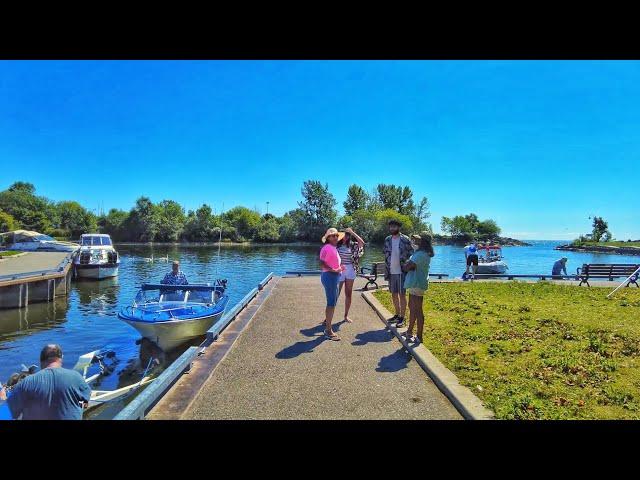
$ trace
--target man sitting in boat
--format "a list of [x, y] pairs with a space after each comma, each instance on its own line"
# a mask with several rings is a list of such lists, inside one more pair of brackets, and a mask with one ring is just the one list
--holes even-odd
[[8, 399], [4, 387], [0, 392], [0, 399], [6, 399], [12, 417], [17, 420], [21, 416], [23, 420], [81, 420], [83, 409], [87, 407], [91, 396], [91, 388], [78, 371], [62, 368], [63, 353], [59, 345], [51, 344], [43, 348], [40, 355], [41, 370], [20, 380], [13, 388]]
[[172, 272], [167, 273], [161, 282], [161, 284], [170, 285], [189, 285], [185, 275], [180, 269], [180, 264], [177, 260], [172, 263]]

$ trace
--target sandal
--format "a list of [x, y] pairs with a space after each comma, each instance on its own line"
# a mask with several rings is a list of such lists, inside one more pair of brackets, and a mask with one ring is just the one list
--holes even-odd
[[325, 339], [326, 339], [334, 341], [339, 341], [341, 340], [339, 336], [336, 333], [330, 334], [326, 332], [325, 333], [324, 335]]
[[344, 317], [344, 321], [348, 323], [353, 323], [353, 322], [350, 318], [346, 317]]

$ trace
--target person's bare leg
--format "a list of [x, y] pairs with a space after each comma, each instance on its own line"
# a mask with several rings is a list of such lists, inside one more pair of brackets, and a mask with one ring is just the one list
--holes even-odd
[[345, 309], [344, 318], [348, 323], [352, 323], [352, 320], [348, 316], [352, 300], [352, 295], [354, 280], [345, 280]]
[[335, 309], [335, 307], [331, 307], [327, 306], [325, 310], [325, 315], [326, 319], [325, 324], [325, 332], [329, 335], [333, 335], [334, 333], [332, 329], [332, 321]]
[[400, 304], [400, 317], [404, 317], [406, 312], [407, 302], [406, 294], [405, 293], [401, 293], [399, 294]]
[[392, 293], [392, 299], [396, 316], [401, 316], [400, 313], [401, 312], [400, 305], [400, 294], [398, 293]]
[[408, 328], [405, 335], [407, 339], [412, 335], [412, 334], [416, 319], [416, 313], [414, 303], [414, 295], [409, 294], [409, 323]]
[[424, 316], [423, 303], [423, 297], [416, 296], [415, 299], [417, 318], [417, 338], [420, 343], [423, 343]]

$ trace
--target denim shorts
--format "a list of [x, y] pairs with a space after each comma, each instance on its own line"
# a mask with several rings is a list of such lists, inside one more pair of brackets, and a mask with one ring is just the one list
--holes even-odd
[[344, 265], [345, 269], [341, 272], [340, 277], [340, 282], [344, 282], [346, 280], [355, 280], [357, 275], [353, 265], [351, 264], [346, 264]]
[[322, 272], [321, 277], [321, 282], [324, 287], [327, 300], [327, 307], [335, 307], [337, 303], [339, 290], [339, 285], [340, 273], [332, 272], [326, 271], [328, 272]]

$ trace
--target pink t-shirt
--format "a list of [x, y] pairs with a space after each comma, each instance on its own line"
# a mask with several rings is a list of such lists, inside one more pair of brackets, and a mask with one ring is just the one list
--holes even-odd
[[[322, 248], [320, 252], [320, 260], [324, 261], [330, 268], [336, 269], [341, 266], [341, 260], [337, 248], [330, 244], [325, 244]], [[330, 269], [323, 265], [322, 268], [323, 271], [331, 271]]]

